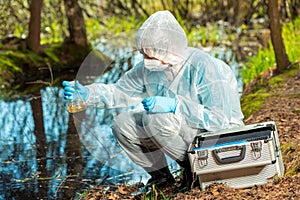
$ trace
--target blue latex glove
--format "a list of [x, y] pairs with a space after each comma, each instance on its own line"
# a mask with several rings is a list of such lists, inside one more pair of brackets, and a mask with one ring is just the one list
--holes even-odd
[[177, 103], [175, 98], [166, 97], [158, 96], [151, 96], [153, 97], [148, 97], [143, 100], [142, 103], [145, 110], [152, 113], [162, 113], [175, 112]]
[[64, 81], [63, 80], [62, 85], [64, 88], [64, 99], [68, 100], [72, 100], [74, 96], [75, 91], [76, 89], [81, 96], [84, 101], [86, 101], [89, 93], [89, 89], [86, 87], [82, 85], [77, 81], [76, 80], [74, 85], [74, 81]]

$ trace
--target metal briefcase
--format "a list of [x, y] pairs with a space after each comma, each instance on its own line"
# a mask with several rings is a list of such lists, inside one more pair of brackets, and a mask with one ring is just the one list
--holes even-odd
[[192, 170], [199, 177], [200, 187], [203, 190], [207, 186], [213, 183], [222, 183], [226, 184], [230, 187], [238, 188], [242, 188], [265, 184], [272, 180], [276, 176], [281, 177], [284, 173], [284, 169], [276, 125], [272, 120], [271, 122], [266, 122], [238, 127], [231, 129], [223, 130], [219, 132], [206, 132], [201, 135], [195, 137], [193, 143], [189, 145], [188, 155]]

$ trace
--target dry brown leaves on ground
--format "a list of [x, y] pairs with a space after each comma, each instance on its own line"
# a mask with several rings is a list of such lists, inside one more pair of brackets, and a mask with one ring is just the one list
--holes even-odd
[[300, 174], [292, 176], [287, 176], [268, 184], [245, 189], [236, 189], [227, 187], [223, 184], [214, 184], [209, 186], [205, 191], [201, 191], [197, 188], [190, 190], [192, 191], [181, 193], [176, 193], [175, 188], [168, 188], [164, 189], [161, 193], [157, 190], [152, 193], [146, 197], [144, 196], [139, 196], [135, 197], [130, 195], [130, 193], [136, 190], [136, 187], [128, 186], [119, 186], [112, 188], [108, 190], [102, 186], [92, 190], [86, 198], [86, 199], [91, 200], [97, 200], [101, 199], [114, 200], [129, 199], [127, 200], [152, 199], [189, 200], [201, 199], [206, 200], [212, 200], [253, 199], [265, 199], [272, 200], [274, 199], [279, 200], [283, 199], [296, 200], [300, 199]]

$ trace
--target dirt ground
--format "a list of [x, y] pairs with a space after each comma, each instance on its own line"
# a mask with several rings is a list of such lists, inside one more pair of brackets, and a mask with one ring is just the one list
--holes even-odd
[[91, 190], [85, 197], [86, 200], [107, 199], [178, 199], [205, 199], [209, 200], [216, 199], [266, 199], [270, 200], [293, 199], [300, 199], [300, 71], [299, 69], [293, 77], [286, 78], [279, 88], [269, 88], [268, 92], [271, 94], [267, 99], [261, 109], [244, 120], [245, 124], [250, 124], [268, 121], [275, 121], [277, 126], [285, 168], [285, 173], [284, 177], [275, 180], [265, 185], [257, 186], [245, 189], [234, 189], [222, 184], [215, 184], [208, 187], [205, 191], [200, 191], [197, 187], [188, 192], [176, 192], [176, 187], [165, 188], [162, 192], [156, 190], [149, 196], [145, 196], [133, 197], [128, 195], [137, 188], [134, 186], [115, 186], [108, 190], [104, 190], [104, 185]]

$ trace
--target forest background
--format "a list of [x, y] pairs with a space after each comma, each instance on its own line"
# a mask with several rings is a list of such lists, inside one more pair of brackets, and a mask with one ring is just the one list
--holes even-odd
[[[61, 87], [61, 81], [74, 79], [85, 58], [96, 46], [118, 37], [118, 42], [112, 45], [123, 47], [128, 39], [134, 37], [133, 33], [147, 17], [157, 10], [169, 10], [173, 13], [185, 30], [189, 40], [189, 45], [209, 50], [215, 47], [223, 47], [227, 49], [231, 49], [238, 64], [238, 73], [243, 79], [243, 88], [266, 70], [273, 70], [272, 76], [282, 73], [298, 63], [300, 55], [299, 43], [300, 39], [300, 22], [299, 18], [300, 8], [300, 2], [296, 0], [221, 0], [133, 0], [61, 0], [16, 0], [10, 1], [0, 0], [0, 68], [1, 98], [7, 102], [29, 97], [33, 112], [34, 125], [34, 133], [37, 137], [36, 146], [39, 153], [36, 157], [46, 157], [46, 140], [42, 116], [42, 106], [41, 91], [47, 87]], [[243, 106], [246, 119], [254, 111], [251, 107]], [[100, 61], [105, 57], [102, 53], [98, 51], [97, 56]], [[77, 131], [73, 128], [68, 128], [68, 134], [73, 134]], [[123, 72], [112, 79], [116, 80]], [[298, 169], [294, 169], [292, 173], [296, 173]], [[112, 70], [109, 65], [106, 70]], [[110, 63], [116, 64], [116, 60]]]
[[[270, 32], [273, 37], [272, 44], [279, 48], [275, 52], [276, 58], [279, 63], [279, 71], [290, 64], [285, 52], [285, 48], [282, 43], [281, 30], [281, 24], [295, 21], [299, 13], [299, 2], [294, 0], [282, 0], [278, 1], [254, 0], [241, 1], [229, 0], [225, 1], [181, 0], [170, 1], [166, 0], [147, 0], [143, 1], [133, 0], [129, 1], [123, 0], [101, 1], [67, 0], [61, 1], [35, 0], [29, 1], [16, 0], [1, 2], [0, 30], [1, 42], [0, 48], [1, 72], [0, 84], [7, 94], [11, 95], [12, 90], [20, 92], [27, 88], [24, 83], [39, 80], [56, 85], [58, 76], [52, 76], [55, 80], [46, 80], [45, 70], [39, 70], [37, 74], [37, 69], [51, 69], [51, 73], [63, 73], [71, 70], [77, 72], [80, 65], [85, 57], [98, 42], [100, 38], [112, 38], [125, 32], [124, 38], [129, 37], [133, 30], [138, 28], [149, 15], [155, 11], [165, 9], [170, 10], [176, 17], [187, 33], [191, 46], [226, 46], [233, 49], [238, 61], [245, 63], [252, 59], [248, 56], [257, 55], [259, 49], [268, 48], [273, 52], [270, 43]], [[256, 65], [258, 63], [252, 63], [256, 67], [251, 66], [243, 74], [245, 82], [248, 82], [269, 66], [265, 65], [262, 69]], [[290, 59], [295, 60], [294, 46], [288, 46], [287, 50], [293, 52]], [[274, 65], [275, 57], [266, 55], [271, 61], [267, 65]], [[285, 31], [284, 37], [288, 37], [291, 31], [294, 36], [292, 26], [289, 30]], [[257, 72], [253, 72], [255, 68]], [[74, 73], [69, 75], [74, 76]]]

